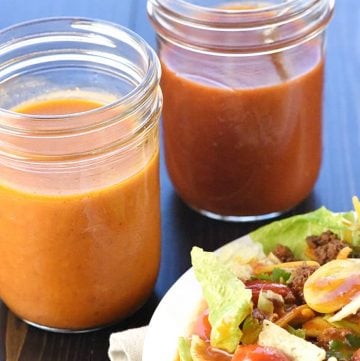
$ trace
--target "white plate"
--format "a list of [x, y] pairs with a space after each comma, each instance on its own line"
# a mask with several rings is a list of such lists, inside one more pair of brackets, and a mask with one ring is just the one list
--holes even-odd
[[[195, 278], [192, 268], [189, 268], [169, 290], [159, 304], [151, 319], [144, 344], [142, 361], [152, 361], [156, 360], [167, 361], [175, 361], [178, 339], [180, 336], [184, 336], [188, 333], [191, 321], [193, 321], [201, 303], [202, 297], [201, 287]], [[228, 243], [217, 250], [222, 251], [232, 248], [238, 248], [242, 243], [251, 241], [247, 235]]]

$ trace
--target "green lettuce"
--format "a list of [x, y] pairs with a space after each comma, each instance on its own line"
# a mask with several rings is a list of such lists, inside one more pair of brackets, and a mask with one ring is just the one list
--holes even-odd
[[190, 349], [191, 345], [191, 341], [188, 339], [183, 338], [185, 337], [180, 337], [178, 341], [178, 352], [180, 360], [181, 361], [193, 361], [191, 356]]
[[222, 263], [214, 253], [204, 251], [200, 248], [194, 247], [191, 252], [192, 263], [195, 275], [202, 288], [204, 297], [209, 307], [209, 321], [212, 327], [211, 331], [210, 340], [212, 346], [233, 353], [240, 341], [242, 334], [239, 326], [242, 322], [252, 311], [251, 290], [245, 288], [245, 285], [236, 276], [233, 272]]
[[347, 218], [351, 217], [351, 213], [344, 214], [334, 213], [323, 207], [322, 207], [312, 212], [296, 216], [273, 222], [250, 233], [250, 237], [263, 245], [264, 251], [267, 254], [273, 250], [278, 243], [288, 246], [293, 252], [296, 258], [302, 259], [306, 259], [305, 250], [306, 244], [305, 240], [307, 236], [314, 235], [318, 235], [325, 231], [330, 230], [335, 233], [340, 237], [345, 238], [345, 234], [348, 230], [343, 221], [344, 217]]

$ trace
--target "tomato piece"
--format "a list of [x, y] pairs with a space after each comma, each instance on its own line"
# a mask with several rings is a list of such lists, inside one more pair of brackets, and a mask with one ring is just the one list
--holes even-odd
[[206, 341], [209, 341], [210, 339], [211, 327], [210, 323], [208, 319], [209, 310], [207, 309], [201, 313], [198, 317], [196, 323], [195, 322], [194, 334], [198, 335], [200, 338]]
[[246, 345], [244, 346], [239, 346], [236, 352], [231, 361], [290, 361], [292, 360], [281, 351], [271, 347], [264, 347], [257, 345]]
[[285, 298], [290, 296], [291, 297], [295, 299], [291, 290], [288, 286], [283, 284], [279, 283], [270, 282], [265, 280], [250, 280], [245, 282], [246, 287], [252, 291], [252, 299], [255, 304], [257, 304], [258, 299], [260, 291], [267, 291], [269, 290], [282, 296]]

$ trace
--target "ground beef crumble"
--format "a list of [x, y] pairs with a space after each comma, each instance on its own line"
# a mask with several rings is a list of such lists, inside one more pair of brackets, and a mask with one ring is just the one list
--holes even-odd
[[336, 234], [331, 231], [327, 231], [317, 236], [310, 236], [305, 239], [311, 251], [314, 256], [316, 261], [322, 265], [336, 258], [340, 250], [347, 246], [346, 242], [340, 239]]
[[293, 253], [291, 250], [291, 249], [284, 245], [278, 244], [272, 252], [281, 262], [290, 262], [295, 261], [295, 258]]
[[341, 328], [330, 327], [330, 328], [324, 330], [321, 334], [317, 339], [317, 345], [327, 350], [329, 349], [330, 342], [336, 340], [340, 341], [344, 341], [346, 336], [347, 335], [351, 333], [351, 331], [347, 329]]
[[254, 318], [261, 323], [266, 319], [267, 319], [272, 322], [276, 322], [279, 318], [280, 316], [276, 313], [274, 313], [270, 315], [264, 315], [258, 308], [254, 308], [252, 312], [252, 317]]
[[304, 286], [305, 282], [308, 278], [318, 267], [316, 266], [308, 266], [304, 265], [296, 268], [291, 277], [291, 279], [288, 285], [292, 292], [296, 298], [296, 303], [299, 304], [303, 304], [305, 303], [303, 291]]
[[255, 307], [252, 312], [252, 317], [260, 322], [263, 322], [266, 318], [264, 314], [257, 308]]
[[347, 318], [348, 321], [356, 324], [360, 324], [360, 311], [359, 309], [356, 313], [349, 316]]

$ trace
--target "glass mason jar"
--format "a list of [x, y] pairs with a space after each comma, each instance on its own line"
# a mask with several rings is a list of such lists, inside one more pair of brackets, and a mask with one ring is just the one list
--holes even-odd
[[324, 32], [333, 12], [334, 0], [256, 0], [252, 1], [176, 0], [148, 0], [148, 13], [157, 34], [159, 55], [163, 71], [161, 85], [164, 97], [163, 118], [165, 157], [170, 177], [178, 194], [189, 206], [210, 217], [233, 221], [249, 221], [270, 218], [290, 209], [306, 198], [315, 184], [321, 163], [321, 147], [322, 98], [324, 78]]
[[142, 305], [151, 292], [158, 272], [160, 249], [160, 222], [158, 152], [158, 124], [162, 103], [162, 95], [159, 87], [160, 65], [155, 53], [140, 37], [125, 28], [104, 22], [72, 18], [54, 18], [25, 23], [0, 32], [0, 278], [0, 297], [15, 314], [29, 323], [47, 329], [69, 331], [81, 331], [96, 328], [116, 321], [132, 313]]

